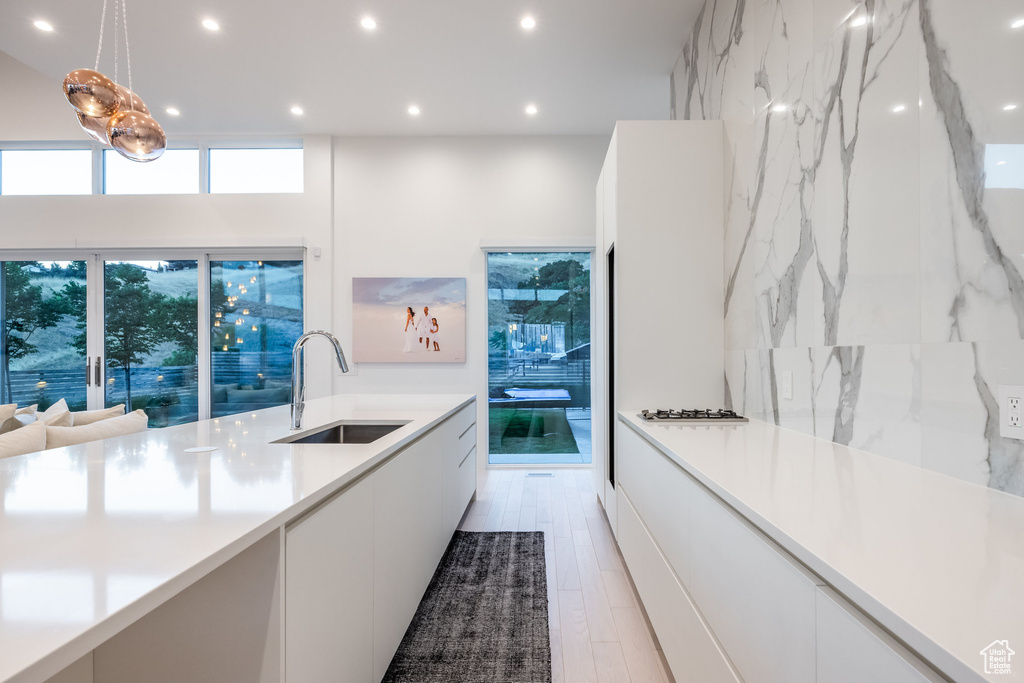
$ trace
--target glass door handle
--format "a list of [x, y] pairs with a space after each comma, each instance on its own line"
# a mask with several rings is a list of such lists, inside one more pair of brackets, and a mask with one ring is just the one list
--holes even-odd
[[95, 360], [95, 384], [97, 387], [101, 386], [101, 357], [97, 356]]
[[91, 357], [87, 357], [86, 370], [86, 378], [87, 386], [92, 386]]

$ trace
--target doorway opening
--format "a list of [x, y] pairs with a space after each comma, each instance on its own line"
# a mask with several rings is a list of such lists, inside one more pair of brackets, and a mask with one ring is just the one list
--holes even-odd
[[591, 362], [591, 256], [590, 252], [504, 252], [487, 254], [488, 297], [488, 435], [489, 463], [503, 465], [536, 464], [588, 464], [592, 463]]

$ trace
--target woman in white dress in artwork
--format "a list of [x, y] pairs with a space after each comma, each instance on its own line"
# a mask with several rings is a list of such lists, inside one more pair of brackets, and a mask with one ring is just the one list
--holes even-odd
[[404, 345], [402, 351], [408, 353], [414, 351], [414, 346], [416, 343], [417, 333], [414, 313], [412, 307], [407, 307], [407, 316], [404, 331]]
[[433, 350], [436, 352], [440, 351], [439, 344], [440, 339], [439, 334], [439, 327], [436, 316], [435, 318], [431, 318], [431, 325], [430, 336], [433, 346]]

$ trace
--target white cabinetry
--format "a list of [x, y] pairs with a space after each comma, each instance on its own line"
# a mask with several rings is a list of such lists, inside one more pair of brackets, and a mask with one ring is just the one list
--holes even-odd
[[732, 670], [720, 646], [716, 641], [687, 592], [673, 573], [634, 509], [626, 488], [619, 489], [618, 503], [619, 545], [674, 677], [680, 683], [735, 683], [739, 680]]
[[443, 460], [444, 480], [443, 486], [444, 504], [444, 521], [445, 529], [454, 530], [458, 525], [475, 491], [476, 485], [476, 405], [471, 404], [460, 411], [445, 423], [446, 437], [456, 445], [445, 453]]
[[761, 683], [812, 683], [815, 679], [815, 578], [780, 552], [766, 539], [708, 494], [702, 493], [695, 498], [692, 510], [691, 575], [690, 590], [712, 628], [744, 679]]
[[[724, 347], [724, 188], [724, 143], [722, 122], [713, 121], [618, 121], [602, 169], [600, 193], [601, 211], [597, 241], [602, 257], [614, 243], [615, 251], [615, 396], [611, 397], [617, 410], [627, 406], [721, 405], [723, 401]], [[665, 303], [665, 293], [696, 293], [681, 305]]]
[[373, 480], [368, 478], [358, 482], [288, 529], [286, 537], [286, 629], [287, 635], [286, 680], [294, 683], [331, 680], [370, 681], [373, 673], [373, 631], [367, 627], [373, 616], [373, 529], [371, 513], [373, 504]]
[[286, 542], [286, 683], [320, 683], [327, 680], [364, 683], [380, 682], [408, 627], [434, 571], [475, 490], [475, 403], [469, 404], [366, 476], [288, 528]]
[[617, 494], [618, 544], [676, 681], [714, 682], [743, 680], [760, 683], [859, 683], [866, 681], [913, 683], [944, 680], [825, 585], [823, 581], [695, 480], [676, 463], [622, 421], [617, 426], [619, 484]]
[[374, 541], [374, 611], [373, 615], [374, 649], [374, 680], [379, 681], [383, 676], [414, 614], [450, 536], [442, 536], [442, 451], [447, 430], [442, 426], [427, 435], [384, 465], [373, 476], [375, 490], [373, 511]]
[[818, 680], [824, 683], [862, 683], [866, 681], [884, 681], [888, 683], [927, 683], [945, 680], [936, 674], [829, 588], [820, 588], [817, 592], [817, 668]]
[[[724, 401], [724, 211], [724, 135], [721, 121], [621, 121], [616, 124], [596, 187], [596, 254], [603, 266], [608, 251], [614, 247], [614, 273], [597, 267], [595, 285], [599, 293], [596, 329], [610, 331], [594, 340], [595, 359], [609, 359], [609, 378], [595, 377], [595, 414], [609, 414], [628, 406], [658, 407], [687, 405], [720, 406]], [[595, 432], [594, 461], [599, 496], [616, 534], [616, 493], [608, 479], [614, 467], [614, 481], [619, 482], [619, 446]], [[683, 304], [666, 304], [666, 295], [688, 294]], [[609, 304], [615, 311], [610, 325], [606, 313]]]

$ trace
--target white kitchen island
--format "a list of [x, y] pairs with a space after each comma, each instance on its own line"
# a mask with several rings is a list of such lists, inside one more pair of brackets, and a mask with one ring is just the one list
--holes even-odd
[[[342, 659], [362, 675], [343, 679], [378, 681], [411, 618], [429, 578], [475, 490], [476, 404], [472, 395], [358, 395], [309, 400], [301, 433], [290, 433], [285, 406], [0, 460], [0, 682], [42, 681], [284, 681], [316, 680], [317, 652]], [[313, 432], [334, 423], [398, 423], [404, 425], [370, 444], [288, 444], [271, 442]], [[207, 452], [185, 452], [194, 447], [216, 448]], [[320, 647], [318, 639], [335, 643], [333, 648]]]
[[[1024, 680], [1024, 651], [1024, 499], [762, 422], [733, 425], [650, 423], [637, 418], [635, 410], [618, 413], [617, 540], [677, 681], [785, 683], [831, 683]], [[986, 667], [1011, 669], [988, 678]]]

